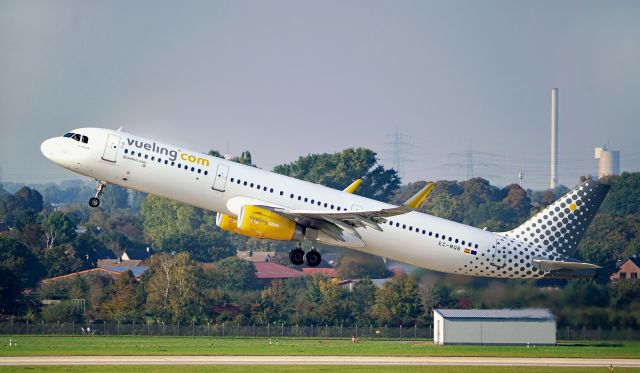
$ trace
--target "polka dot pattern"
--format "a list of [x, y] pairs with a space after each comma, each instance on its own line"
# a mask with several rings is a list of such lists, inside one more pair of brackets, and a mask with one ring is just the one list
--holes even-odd
[[515, 229], [507, 232], [497, 233], [500, 237], [490, 249], [479, 250], [477, 255], [470, 258], [463, 266], [459, 267], [455, 273], [478, 276], [513, 278], [536, 278], [543, 277], [549, 271], [540, 271], [533, 265], [533, 259], [563, 260], [572, 256], [575, 252], [580, 241], [609, 190], [609, 186], [595, 181], [587, 181], [572, 190], [552, 204]]

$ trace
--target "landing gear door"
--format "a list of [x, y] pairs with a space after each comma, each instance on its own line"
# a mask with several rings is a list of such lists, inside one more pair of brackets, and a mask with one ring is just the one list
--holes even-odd
[[500, 268], [504, 267], [506, 263], [507, 245], [505, 238], [499, 238], [495, 243], [492, 248], [493, 254], [491, 265]]
[[229, 166], [223, 164], [219, 164], [216, 173], [213, 186], [212, 188], [217, 191], [224, 192], [225, 190], [226, 185]]
[[106, 143], [102, 158], [103, 160], [115, 163], [120, 141], [120, 136], [109, 134]]

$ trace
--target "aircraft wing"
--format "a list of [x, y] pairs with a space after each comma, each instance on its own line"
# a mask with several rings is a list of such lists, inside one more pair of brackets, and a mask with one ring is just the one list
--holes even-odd
[[399, 206], [376, 210], [346, 211], [322, 210], [303, 210], [287, 209], [262, 206], [291, 219], [302, 225], [322, 231], [331, 237], [339, 241], [345, 241], [342, 237], [342, 232], [346, 231], [354, 235], [360, 237], [354, 228], [371, 228], [379, 231], [383, 231], [379, 224], [386, 222], [385, 218], [400, 215], [410, 212], [419, 207], [434, 187], [436, 183], [429, 183], [417, 193], [404, 203]]

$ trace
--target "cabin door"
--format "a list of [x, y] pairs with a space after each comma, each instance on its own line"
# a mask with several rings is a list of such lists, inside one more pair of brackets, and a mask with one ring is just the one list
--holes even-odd
[[212, 188], [217, 191], [224, 192], [225, 190], [226, 185], [229, 166], [223, 164], [219, 164], [216, 173], [213, 186]]
[[107, 140], [103, 154], [102, 159], [111, 162], [116, 162], [116, 158], [119, 147], [120, 140], [120, 136], [109, 134]]

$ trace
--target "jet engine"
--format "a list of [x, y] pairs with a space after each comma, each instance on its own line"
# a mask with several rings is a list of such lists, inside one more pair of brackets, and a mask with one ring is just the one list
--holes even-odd
[[304, 237], [305, 228], [291, 220], [267, 209], [250, 205], [244, 205], [241, 209], [239, 217], [234, 217], [229, 215], [218, 213], [216, 220], [216, 225], [222, 229], [245, 236], [256, 238], [262, 238], [286, 241], [302, 241]]

